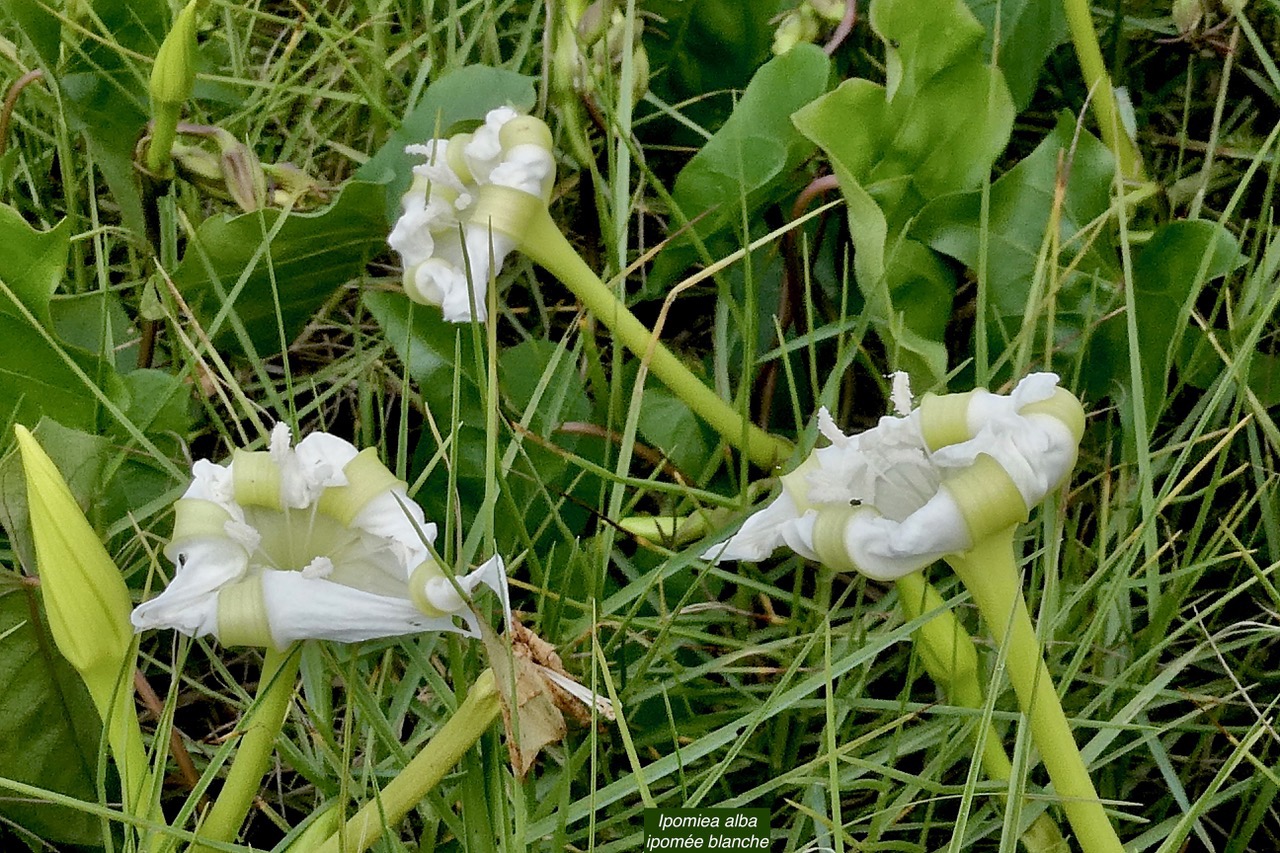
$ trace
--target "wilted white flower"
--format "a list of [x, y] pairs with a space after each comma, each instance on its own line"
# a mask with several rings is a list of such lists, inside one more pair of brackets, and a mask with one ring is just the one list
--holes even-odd
[[267, 451], [235, 451], [229, 463], [195, 462], [193, 482], [176, 504], [174, 534], [164, 553], [176, 566], [176, 574], [163, 593], [132, 611], [134, 629], [172, 628], [190, 636], [213, 635], [224, 644], [283, 647], [299, 639], [326, 639], [348, 642], [428, 631], [447, 631], [478, 637], [479, 623], [464, 597], [483, 584], [499, 594], [509, 624], [510, 612], [504, 566], [497, 556], [471, 573], [450, 579], [432, 556], [428, 546], [437, 532], [372, 448], [360, 452], [347, 441], [326, 433], [312, 433], [292, 448], [288, 426], [276, 424]]
[[405, 152], [423, 157], [426, 162], [413, 168], [414, 181], [402, 200], [402, 213], [387, 241], [401, 255], [406, 293], [416, 302], [441, 306], [445, 319], [455, 322], [487, 319], [485, 294], [491, 273], [496, 275], [508, 255], [518, 244], [518, 237], [474, 215], [484, 186], [508, 187], [547, 201], [555, 173], [550, 134], [544, 123], [505, 106], [488, 112], [484, 125], [474, 132], [408, 146]]
[[[856, 570], [878, 580], [891, 580], [917, 570], [948, 554], [966, 551], [981, 537], [1020, 521], [1073, 469], [1084, 416], [1078, 400], [1057, 386], [1058, 377], [1050, 373], [1029, 374], [1007, 397], [980, 389], [964, 394], [926, 396], [919, 409], [881, 418], [876, 428], [851, 436], [839, 431], [825, 408], [818, 412], [819, 429], [831, 444], [814, 451], [797, 470], [783, 477], [784, 491], [766, 507], [748, 518], [730, 540], [705, 551], [704, 558], [716, 561], [761, 560], [780, 545], [841, 570]], [[910, 401], [909, 389], [895, 376], [895, 404]]]

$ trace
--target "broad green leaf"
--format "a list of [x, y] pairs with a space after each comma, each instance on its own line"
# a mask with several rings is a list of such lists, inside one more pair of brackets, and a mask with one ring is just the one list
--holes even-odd
[[[692, 228], [713, 255], [721, 255], [741, 244], [732, 235], [741, 228], [744, 208], [749, 216], [781, 196], [786, 178], [813, 152], [813, 145], [793, 128], [789, 115], [826, 90], [830, 64], [823, 51], [812, 45], [801, 45], [763, 65], [752, 79], [732, 115], [678, 174], [671, 198], [686, 221], [695, 221]], [[686, 269], [697, 257], [691, 237], [678, 235], [657, 258], [650, 276], [650, 288], [660, 290]], [[785, 187], [786, 193], [794, 193], [795, 187]]]
[[975, 52], [983, 36], [983, 26], [961, 2], [930, 2], [926, 0], [876, 0], [870, 7], [870, 21], [873, 29], [886, 45], [886, 87], [889, 101], [899, 98], [910, 99], [920, 92], [933, 76], [958, 63], [982, 57]]
[[[9, 570], [0, 572], [0, 763], [7, 777], [88, 801], [96, 801], [97, 754], [101, 728], [96, 711], [78, 675], [56, 651], [44, 622], [44, 613], [34, 589]], [[95, 845], [102, 843], [99, 818], [65, 806], [37, 803], [10, 797], [0, 797], [0, 816], [54, 844]]]
[[912, 374], [918, 388], [941, 387], [946, 378], [946, 352], [941, 340], [955, 286], [950, 273], [905, 231], [927, 200], [977, 186], [1008, 141], [1015, 111], [1000, 71], [990, 67], [979, 49], [983, 28], [959, 0], [940, 5], [919, 0], [874, 0], [871, 10], [872, 25], [887, 45], [887, 86], [852, 79], [794, 114], [795, 126], [829, 156], [847, 204], [850, 229], [855, 247], [854, 270], [873, 327], [889, 352], [891, 364]]
[[137, 342], [126, 343], [136, 338], [137, 334], [117, 292], [110, 290], [96, 290], [83, 293], [56, 295], [49, 304], [53, 329], [62, 342], [91, 352], [114, 353], [113, 364], [123, 374], [137, 365]]
[[742, 90], [760, 65], [769, 59], [774, 30], [773, 20], [784, 5], [780, 0], [645, 0], [644, 11], [653, 17], [644, 28], [644, 41], [653, 72], [651, 87], [665, 101], [674, 104], [694, 100], [682, 111], [695, 122], [714, 129], [729, 111], [729, 98], [707, 99], [708, 93]]
[[[45, 325], [50, 321], [49, 302], [66, 270], [71, 233], [70, 223], [64, 219], [47, 232], [32, 229], [17, 211], [8, 205], [0, 205], [0, 242], [4, 247], [3, 256], [0, 260], [0, 276], [13, 291], [15, 296]], [[12, 303], [0, 302], [0, 310], [12, 310]]]
[[[985, 56], [997, 56], [997, 63], [1007, 81], [1016, 109], [1020, 112], [1028, 106], [1037, 89], [1046, 61], [1055, 49], [1067, 36], [1068, 28], [1063, 4], [1058, 0], [967, 0], [969, 7], [986, 30], [982, 46]], [[995, 44], [997, 9], [999, 13], [999, 44], [997, 52]]]
[[[1114, 297], [1119, 268], [1110, 231], [1080, 256], [1081, 231], [1108, 211], [1115, 163], [1107, 147], [1086, 131], [1077, 136], [1073, 120], [1065, 116], [1036, 149], [992, 185], [987, 230], [987, 259], [988, 309], [996, 328], [1004, 331], [991, 342], [999, 350], [1020, 331], [1028, 303], [1038, 302], [1035, 272], [1055, 202], [1060, 162], [1070, 166], [1059, 212], [1059, 240], [1065, 251], [1059, 260], [1058, 289], [1054, 296], [1056, 329], [1064, 354], [1078, 352], [1085, 328], [1096, 322]], [[976, 270], [982, 243], [979, 191], [940, 196], [925, 206], [911, 227], [909, 235]]]
[[320, 307], [333, 296], [338, 287], [361, 275], [368, 257], [384, 249], [387, 232], [383, 211], [383, 188], [376, 184], [356, 181], [347, 183], [328, 209], [311, 213], [288, 213], [273, 209], [238, 215], [221, 214], [200, 224], [172, 278], [219, 345], [233, 344], [232, 326], [226, 322], [228, 299], [259, 355], [275, 353], [288, 346]]
[[401, 127], [392, 133], [386, 142], [356, 173], [356, 179], [386, 185], [386, 207], [388, 223], [399, 217], [401, 197], [411, 184], [413, 166], [421, 163], [421, 157], [404, 154], [405, 146], [448, 134], [461, 122], [482, 120], [489, 110], [506, 105], [528, 110], [535, 104], [534, 79], [508, 70], [473, 64], [453, 71], [430, 85], [420, 101], [405, 117]]
[[[61, 345], [53, 331], [49, 300], [66, 267], [70, 228], [64, 221], [49, 232], [34, 231], [12, 207], [0, 206], [0, 262], [0, 425], [18, 421], [32, 425], [45, 414], [67, 425], [89, 429], [97, 427], [98, 403], [68, 359], [112, 398], [118, 398], [124, 393], [110, 363], [92, 353]], [[13, 436], [0, 433], [0, 448], [9, 446]]]
[[134, 147], [150, 114], [146, 88], [150, 67], [136, 56], [154, 57], [171, 20], [169, 4], [158, 0], [94, 0], [91, 13], [77, 22], [90, 32], [85, 35], [70, 26], [63, 30], [67, 60], [63, 67], [54, 69], [57, 82], [64, 95], [69, 126], [88, 140], [90, 154], [106, 180], [126, 226], [140, 236], [146, 233], [142, 199], [137, 175], [133, 167]]
[[[1185, 315], [1190, 302], [1207, 282], [1224, 276], [1245, 262], [1235, 238], [1216, 224], [1208, 221], [1177, 221], [1160, 226], [1134, 260], [1132, 272], [1134, 289], [1133, 300], [1149, 428], [1154, 428], [1155, 420], [1166, 401], [1167, 382], [1174, 354], [1180, 350], [1181, 330], [1186, 327]], [[1099, 331], [1102, 336], [1123, 334], [1125, 317], [1114, 317]], [[1127, 360], [1116, 379], [1128, 385]]]
[[663, 453], [682, 472], [696, 472], [705, 467], [719, 440], [688, 407], [686, 403], [663, 386], [650, 382], [645, 387], [638, 427], [645, 440]]

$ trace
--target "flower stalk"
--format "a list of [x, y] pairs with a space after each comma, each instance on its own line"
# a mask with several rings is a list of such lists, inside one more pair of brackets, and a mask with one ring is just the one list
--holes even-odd
[[1085, 83], [1091, 92], [1091, 107], [1098, 122], [1101, 136], [1116, 158], [1122, 175], [1127, 180], [1141, 182], [1145, 180], [1142, 159], [1121, 118], [1120, 109], [1113, 85], [1102, 56], [1088, 0], [1062, 0], [1072, 40]]
[[649, 370], [709, 425], [759, 467], [771, 468], [789, 456], [793, 447], [786, 439], [771, 435], [753, 424], [694, 375], [625, 305], [598, 277], [572, 247], [552, 218], [544, 202], [531, 195], [500, 186], [485, 186], [478, 202], [473, 221], [488, 224], [492, 229], [516, 237], [518, 249], [558, 278], [582, 303], [586, 310], [607, 327], [634, 354], [648, 363]]
[[[924, 669], [954, 705], [975, 710], [983, 709], [985, 702], [976, 648], [971, 637], [943, 600], [936, 588], [918, 572], [895, 580], [900, 605], [908, 622], [931, 612], [936, 614], [913, 633]], [[1019, 838], [1028, 853], [1065, 853], [1069, 847], [1049, 813], [1041, 813]], [[1007, 783], [1012, 778], [1012, 764], [993, 725], [987, 723], [980, 763], [991, 780]]]
[[1006, 668], [1023, 712], [1030, 722], [1032, 734], [1070, 824], [1085, 853], [1123, 853], [1123, 847], [1103, 807], [1078, 748], [1044, 660], [1034, 628], [1022, 594], [1013, 543], [1014, 527], [1009, 527], [979, 540], [970, 551], [946, 557], [972, 596], [996, 643], [1006, 648]]
[[[242, 722], [243, 735], [220, 794], [200, 826], [198, 836], [202, 841], [220, 843], [233, 841], [244, 822], [270, 762], [276, 740], [287, 716], [301, 657], [295, 644], [284, 650], [267, 648], [256, 696], [250, 711]], [[213, 848], [203, 845], [193, 845], [190, 853], [214, 853]]]
[[[340, 831], [330, 836], [314, 853], [360, 853], [381, 839], [385, 826], [394, 826], [429, 793], [501, 715], [501, 703], [493, 671], [486, 668], [475, 681], [457, 710], [428, 743], [384, 789], [361, 808]], [[309, 853], [294, 846], [295, 853]]]

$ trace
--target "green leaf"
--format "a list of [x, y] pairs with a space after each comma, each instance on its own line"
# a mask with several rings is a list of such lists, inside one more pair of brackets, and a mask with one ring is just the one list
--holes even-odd
[[985, 59], [976, 52], [983, 35], [983, 27], [961, 2], [928, 2], [924, 0], [877, 0], [871, 4], [870, 17], [872, 28], [886, 45], [886, 88], [889, 100], [914, 98], [935, 75], [959, 62]]
[[[969, 7], [986, 30], [981, 49], [986, 56], [995, 55], [1009, 87], [1016, 109], [1020, 112], [1028, 106], [1037, 89], [1046, 61], [1053, 51], [1067, 37], [1068, 27], [1063, 4], [1057, 0], [967, 0]], [[995, 52], [996, 20], [997, 9], [999, 13], [999, 50]]]
[[[1156, 419], [1166, 402], [1167, 382], [1174, 354], [1180, 351], [1181, 331], [1187, 324], [1185, 318], [1191, 302], [1206, 282], [1225, 276], [1246, 261], [1234, 237], [1216, 224], [1208, 221], [1176, 221], [1159, 227], [1133, 262], [1133, 301], [1149, 429], [1154, 428]], [[1122, 334], [1125, 317], [1115, 317], [1101, 333]], [[1127, 359], [1126, 369], [1119, 371], [1128, 385]]]
[[411, 183], [413, 166], [422, 162], [420, 157], [405, 154], [404, 146], [440, 136], [448, 136], [456, 124], [482, 120], [489, 110], [506, 105], [525, 110], [532, 108], [536, 100], [533, 78], [507, 70], [472, 64], [452, 72], [432, 83], [416, 106], [406, 115], [400, 128], [394, 131], [382, 146], [356, 173], [356, 179], [386, 185], [386, 209], [388, 222], [394, 221], [400, 214], [400, 199]]
[[645, 440], [660, 450], [682, 473], [696, 472], [704, 468], [718, 443], [717, 438], [689, 408], [687, 404], [664, 387], [655, 383], [646, 383], [638, 427]]
[[[680, 172], [673, 188], [672, 199], [686, 221], [698, 220], [691, 226], [713, 255], [722, 255], [741, 244], [733, 237], [743, 221], [743, 210], [752, 218], [759, 209], [794, 191], [784, 180], [813, 152], [813, 147], [791, 124], [789, 115], [826, 90], [829, 73], [829, 59], [814, 45], [801, 45], [765, 64], [753, 77], [732, 115]], [[678, 234], [659, 256], [650, 275], [649, 288], [655, 292], [669, 284], [698, 257], [691, 237]]]
[[368, 257], [384, 249], [387, 233], [383, 210], [383, 188], [375, 183], [348, 182], [329, 208], [315, 213], [287, 213], [275, 210], [212, 217], [201, 224], [172, 278], [218, 345], [234, 344], [233, 329], [219, 315], [224, 314], [229, 300], [259, 355], [279, 352], [294, 340], [314, 314], [345, 283], [361, 275]]
[[69, 127], [87, 138], [92, 158], [106, 180], [126, 226], [140, 236], [146, 231], [140, 186], [133, 165], [135, 145], [150, 115], [146, 87], [150, 66], [136, 57], [154, 57], [166, 32], [170, 18], [169, 4], [152, 0], [94, 0], [91, 14], [76, 22], [90, 31], [81, 37], [79, 29], [65, 28], [67, 63], [54, 74], [65, 99]]
[[51, 69], [56, 66], [61, 33], [61, 25], [53, 7], [37, 0], [3, 0], [0, 4], [0, 9], [16, 24], [17, 30], [30, 40], [42, 64]]
[[[0, 763], [7, 777], [91, 802], [96, 800], [96, 759], [101, 728], [95, 708], [78, 676], [56, 650], [43, 622], [43, 611], [33, 588], [12, 572], [0, 572]], [[38, 803], [0, 796], [0, 816], [54, 844], [96, 845], [102, 842], [99, 818], [66, 806]]]
[[873, 327], [889, 352], [891, 364], [912, 374], [918, 388], [942, 387], [946, 377], [946, 352], [941, 340], [955, 287], [951, 276], [906, 230], [928, 200], [978, 185], [1008, 141], [1015, 110], [1000, 72], [988, 66], [980, 50], [983, 28], [959, 0], [940, 5], [924, 0], [874, 0], [871, 10], [872, 25], [887, 45], [887, 86], [851, 79], [792, 116], [798, 129], [828, 154], [846, 200], [851, 234], [855, 246], [854, 271]]
[[[43, 323], [49, 323], [49, 302], [66, 269], [71, 233], [70, 223], [64, 219], [48, 231], [43, 232], [32, 229], [15, 209], [7, 205], [0, 205], [0, 241], [5, 248], [0, 260], [0, 276], [24, 305]], [[5, 310], [6, 303], [0, 302], [0, 310]], [[12, 303], [7, 303], [8, 310], [12, 310]]]
[[[121, 397], [124, 392], [110, 362], [87, 351], [60, 345], [51, 324], [50, 298], [66, 267], [70, 228], [64, 221], [49, 232], [34, 231], [13, 208], [0, 204], [0, 243], [6, 250], [0, 253], [0, 348], [0, 425], [18, 421], [31, 424], [47, 414], [67, 425], [92, 430], [97, 426], [98, 403], [67, 360], [71, 361], [112, 398]], [[0, 450], [13, 441], [7, 432], [0, 434]]]
[[[1079, 258], [1077, 234], [1109, 209], [1115, 161], [1107, 148], [1087, 131], [1076, 134], [1074, 121], [1066, 115], [1034, 151], [992, 185], [987, 234], [988, 309], [997, 329], [1003, 329], [1003, 337], [991, 343], [999, 350], [1021, 330], [1025, 309], [1035, 298], [1035, 272], [1054, 205], [1060, 163], [1071, 152], [1070, 169], [1059, 212], [1059, 238], [1065, 250], [1059, 261], [1059, 288], [1055, 298], [1055, 324], [1066, 354], [1079, 351], [1084, 329], [1100, 317], [1097, 298], [1098, 280], [1111, 284], [1120, 274], [1112, 241], [1103, 238]], [[983, 238], [980, 213], [981, 194], [977, 191], [941, 196], [925, 206], [911, 226], [910, 235], [976, 271]]]
[[763, 62], [769, 59], [774, 30], [773, 20], [783, 5], [779, 0], [645, 0], [644, 11], [654, 17], [644, 28], [644, 42], [654, 73], [651, 82], [652, 89], [668, 103], [680, 103], [694, 99], [683, 111], [691, 120], [709, 127], [716, 127], [728, 111], [723, 98], [718, 103], [707, 99], [708, 93], [741, 90]]

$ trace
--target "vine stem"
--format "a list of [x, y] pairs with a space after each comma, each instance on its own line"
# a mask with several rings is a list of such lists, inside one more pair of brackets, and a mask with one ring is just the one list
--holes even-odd
[[474, 221], [488, 221], [493, 228], [515, 237], [523, 253], [557, 277], [580, 301], [588, 312], [607, 327], [633, 354], [647, 362], [649, 370], [695, 413], [758, 466], [769, 469], [789, 457], [793, 448], [788, 440], [770, 434], [752, 423], [690, 371], [625, 305], [598, 277], [572, 247], [552, 218], [544, 202], [531, 194], [490, 185], [486, 187], [474, 216]]
[[[952, 611], [946, 608], [940, 593], [918, 571], [897, 579], [895, 583], [900, 603], [909, 621], [931, 612], [936, 614], [913, 633], [924, 669], [954, 705], [975, 710], [984, 709], [985, 700], [976, 647], [971, 637]], [[1069, 848], [1057, 825], [1048, 812], [1037, 816], [1019, 838], [1028, 853], [1065, 853]], [[993, 725], [988, 721], [980, 758], [983, 769], [990, 779], [1006, 783], [1012, 778], [1012, 764]]]
[[317, 848], [304, 851], [296, 845], [290, 850], [298, 853], [362, 853], [382, 837], [384, 828], [397, 826], [404, 816], [422, 800], [458, 762], [500, 716], [501, 705], [493, 671], [486, 669], [475, 681], [457, 710], [424, 747], [386, 787], [360, 809], [341, 830], [331, 835]]
[[1013, 543], [1013, 526], [982, 539], [969, 551], [946, 558], [973, 597], [997, 644], [1007, 648], [1006, 668], [1024, 714], [1030, 722], [1032, 735], [1070, 824], [1084, 853], [1123, 853], [1123, 847], [1103, 807], [1078, 748], [1040, 650], [1038, 639], [1021, 591]]
[[[224, 843], [234, 841], [261, 786], [262, 780], [274, 751], [275, 742], [283, 725], [292, 696], [301, 658], [296, 643], [282, 650], [269, 648], [265, 655], [257, 693], [252, 708], [241, 723], [244, 733], [219, 796], [199, 827], [198, 836], [203, 841]], [[200, 844], [193, 844], [188, 853], [214, 853], [212, 849]]]
[[1116, 157], [1122, 175], [1128, 180], [1141, 182], [1145, 180], [1141, 156], [1120, 120], [1120, 111], [1114, 88], [1106, 67], [1093, 23], [1089, 0], [1062, 0], [1072, 40], [1085, 82], [1091, 93], [1090, 101], [1104, 142]]

